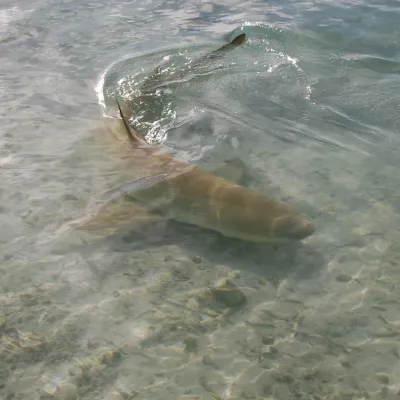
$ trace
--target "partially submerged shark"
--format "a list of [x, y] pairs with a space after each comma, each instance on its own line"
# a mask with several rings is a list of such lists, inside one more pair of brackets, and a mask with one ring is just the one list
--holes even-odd
[[190, 73], [197, 75], [205, 71], [208, 71], [210, 63], [220, 59], [227, 53], [242, 45], [247, 39], [246, 35], [243, 33], [234, 38], [230, 43], [224, 45], [216, 50], [213, 51], [194, 60], [185, 67], [172, 73], [168, 73], [167, 78], [165, 75], [161, 67], [159, 65], [145, 80], [141, 86], [141, 90], [148, 92], [180, 81]]
[[[124, 162], [126, 170], [136, 178], [128, 182], [106, 194], [92, 215], [74, 221], [77, 229], [117, 229], [123, 225], [145, 220], [173, 219], [216, 231], [225, 236], [255, 242], [270, 242], [274, 243], [296, 241], [304, 239], [311, 235], [315, 229], [312, 223], [287, 204], [238, 184], [244, 173], [244, 164], [239, 160], [231, 160], [217, 172], [213, 174], [178, 159], [145, 141], [134, 125], [129, 122], [132, 112], [128, 102], [121, 103], [116, 99], [121, 118], [111, 118], [106, 122], [107, 128], [119, 141], [121, 145], [128, 148]], [[246, 39], [243, 33], [229, 44], [201, 59], [203, 61], [218, 56], [242, 43]], [[153, 79], [160, 78], [156, 70]]]

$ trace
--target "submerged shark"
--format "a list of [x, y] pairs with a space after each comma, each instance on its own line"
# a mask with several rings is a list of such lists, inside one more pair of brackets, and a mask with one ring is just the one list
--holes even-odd
[[[127, 101], [121, 103], [116, 99], [120, 118], [111, 118], [106, 121], [106, 130], [113, 135], [125, 150], [125, 171], [136, 178], [106, 193], [93, 212], [85, 217], [75, 220], [75, 227], [79, 229], [117, 229], [123, 225], [145, 220], [171, 219], [216, 231], [227, 237], [256, 242], [270, 242], [275, 243], [297, 241], [304, 239], [311, 235], [315, 229], [312, 223], [287, 204], [243, 186], [239, 184], [245, 171], [243, 163], [237, 159], [228, 161], [225, 165], [213, 174], [178, 159], [163, 150], [146, 142], [134, 125], [129, 122], [132, 112], [130, 105]], [[246, 36], [242, 33], [229, 44], [201, 58], [196, 65], [218, 56], [244, 42]], [[161, 79], [157, 69], [152, 75], [154, 80]]]

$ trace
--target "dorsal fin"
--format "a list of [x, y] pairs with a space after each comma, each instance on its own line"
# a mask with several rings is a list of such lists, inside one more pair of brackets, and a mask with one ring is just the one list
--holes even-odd
[[133, 130], [129, 124], [127, 118], [124, 114], [117, 98], [115, 98], [123, 123], [130, 141], [134, 143], [144, 143], [145, 141], [144, 140], [137, 131], [137, 129]]

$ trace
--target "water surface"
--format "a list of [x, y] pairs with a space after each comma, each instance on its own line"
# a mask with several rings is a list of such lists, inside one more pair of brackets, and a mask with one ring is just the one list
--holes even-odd
[[[397, 1], [300, 1], [146, 2], [100, 1], [94, 2], [39, 0], [14, 2], [4, 0], [0, 7], [0, 176], [0, 397], [7, 399], [293, 399], [362, 399], [395, 398], [399, 391], [399, 230], [400, 162], [398, 158], [400, 90], [399, 28], [400, 8]], [[237, 242], [197, 228], [173, 223], [158, 223], [95, 240], [70, 232], [57, 241], [54, 232], [69, 218], [79, 215], [90, 203], [128, 174], [106, 150], [97, 134], [104, 113], [113, 114], [112, 94], [126, 95], [165, 59], [176, 67], [227, 42], [243, 31], [250, 39], [211, 70], [179, 82], [158, 104], [160, 114], [136, 116], [151, 140], [160, 141], [181, 158], [211, 170], [230, 157], [239, 157], [248, 165], [251, 177], [249, 186], [288, 202], [312, 219], [317, 232], [298, 246], [281, 248]], [[240, 289], [238, 302], [217, 295], [228, 287], [225, 278]], [[100, 107], [103, 95], [107, 108]]]

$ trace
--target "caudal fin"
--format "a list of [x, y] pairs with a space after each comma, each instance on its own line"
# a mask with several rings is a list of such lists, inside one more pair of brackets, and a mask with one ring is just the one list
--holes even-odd
[[245, 35], [244, 33], [239, 35], [235, 38], [229, 43], [214, 51], [209, 54], [208, 57], [217, 57], [222, 56], [224, 52], [230, 51], [241, 45], [246, 42], [247, 38], [246, 33]]
[[218, 49], [213, 51], [194, 60], [189, 68], [185, 68], [170, 75], [163, 76], [163, 73], [159, 66], [152, 72], [142, 85], [141, 89], [145, 91], [153, 90], [156, 88], [160, 88], [169, 84], [174, 81], [181, 80], [190, 73], [197, 73], [202, 70], [207, 68], [208, 63], [223, 57], [227, 53], [233, 50], [246, 42], [247, 38], [246, 34], [242, 33], [236, 37], [229, 43], [224, 45]]

